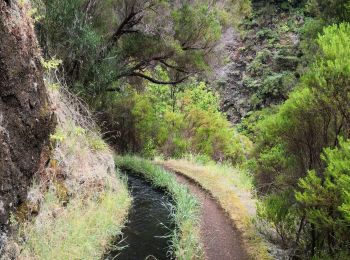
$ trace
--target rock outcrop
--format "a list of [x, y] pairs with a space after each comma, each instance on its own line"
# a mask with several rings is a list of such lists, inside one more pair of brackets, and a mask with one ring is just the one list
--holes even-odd
[[2, 230], [8, 223], [9, 214], [16, 206], [25, 201], [28, 187], [32, 182], [33, 175], [38, 171], [40, 163], [43, 159], [43, 148], [48, 146], [50, 132], [53, 127], [53, 119], [43, 79], [43, 70], [40, 60], [40, 54], [31, 20], [26, 14], [25, 7], [19, 7], [15, 1], [0, 0], [0, 226]]
[[215, 71], [215, 76], [214, 81], [221, 98], [221, 111], [225, 112], [229, 121], [233, 123], [238, 123], [250, 110], [250, 105], [249, 101], [252, 94], [250, 89], [243, 85], [243, 76], [246, 71], [247, 63], [249, 62], [240, 49], [244, 44], [244, 43], [240, 36], [233, 28], [229, 28], [223, 35], [222, 40], [222, 44], [220, 47], [225, 56], [227, 56], [229, 60], [227, 64], [223, 67], [218, 67]]
[[226, 113], [229, 120], [233, 123], [238, 123], [252, 111], [259, 110], [266, 107], [283, 102], [298, 81], [299, 73], [298, 67], [301, 61], [300, 38], [299, 28], [304, 24], [303, 17], [299, 12], [297, 3], [293, 5], [286, 2], [281, 3], [273, 1], [259, 1], [253, 1], [253, 12], [252, 16], [242, 21], [240, 31], [231, 29], [227, 30], [223, 35], [220, 46], [221, 52], [225, 52], [224, 57], [228, 57], [226, 65], [215, 69], [215, 75], [214, 84], [221, 97], [221, 110]]

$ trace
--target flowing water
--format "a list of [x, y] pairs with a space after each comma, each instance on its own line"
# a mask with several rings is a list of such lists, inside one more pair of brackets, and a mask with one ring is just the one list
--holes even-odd
[[168, 259], [172, 258], [168, 254], [170, 235], [174, 229], [174, 225], [169, 217], [170, 213], [170, 209], [171, 199], [167, 196], [163, 192], [152, 187], [150, 183], [136, 175], [128, 172], [127, 175], [129, 188], [133, 197], [133, 204], [129, 213], [127, 226], [123, 231], [123, 240], [118, 239], [115, 243], [117, 247], [126, 246], [123, 250], [116, 250], [109, 253], [106, 259], [134, 260], [155, 259]]

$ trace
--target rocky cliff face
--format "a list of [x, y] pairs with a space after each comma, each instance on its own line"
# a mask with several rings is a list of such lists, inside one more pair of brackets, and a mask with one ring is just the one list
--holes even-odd
[[300, 35], [299, 31], [304, 21], [299, 4], [292, 4], [287, 1], [276, 2], [272, 1], [253, 1], [253, 16], [242, 21], [240, 32], [237, 30], [230, 29], [223, 35], [221, 48], [225, 50], [228, 60], [225, 67], [216, 68], [216, 89], [220, 92], [222, 103], [221, 108], [223, 112], [226, 112], [229, 119], [232, 123], [237, 123], [251, 111], [257, 110], [275, 104], [282, 102], [287, 98], [289, 92], [295, 85], [298, 80], [299, 74], [299, 67], [302, 54], [300, 50], [299, 41]]
[[225, 52], [224, 56], [228, 57], [228, 63], [223, 67], [216, 68], [215, 73], [215, 82], [216, 88], [220, 94], [221, 100], [221, 110], [227, 114], [227, 119], [233, 123], [237, 123], [247, 114], [250, 109], [249, 101], [251, 94], [251, 90], [243, 85], [243, 76], [246, 71], [247, 63], [248, 61], [241, 51], [241, 48], [245, 45], [240, 35], [233, 28], [229, 28], [223, 35], [221, 40], [222, 42], [220, 49]]
[[43, 79], [43, 71], [40, 60], [40, 53], [30, 19], [26, 16], [24, 7], [18, 7], [15, 2], [0, 0], [0, 227], [4, 227], [8, 222], [9, 212], [26, 199], [27, 188], [32, 182], [33, 175], [38, 171], [40, 162], [43, 157], [43, 149], [48, 143], [49, 135], [53, 125], [52, 116]]

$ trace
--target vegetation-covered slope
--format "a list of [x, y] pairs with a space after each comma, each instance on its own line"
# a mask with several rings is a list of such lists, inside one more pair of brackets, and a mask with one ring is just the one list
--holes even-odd
[[[347, 193], [337, 181], [346, 177], [345, 169], [335, 176], [337, 159], [341, 165], [346, 165], [347, 157], [333, 155], [346, 149], [348, 134], [348, 78], [349, 6], [347, 1], [312, 0], [308, 1], [252, 1], [252, 7], [248, 1], [144, 1], [115, 1], [103, 4], [89, 1], [66, 1], [36, 2], [39, 14], [46, 15], [36, 23], [45, 55], [57, 54], [64, 60], [60, 70], [66, 77], [71, 88], [80, 93], [99, 114], [100, 123], [107, 132], [106, 137], [120, 151], [137, 152], [149, 157], [159, 154], [169, 157], [181, 157], [191, 152], [215, 160], [243, 164], [253, 175], [261, 202], [257, 212], [261, 220], [275, 227], [278, 241], [296, 257], [305, 257], [342, 252], [347, 254], [346, 223]], [[230, 66], [225, 67], [230, 78], [228, 86], [233, 86], [234, 93], [220, 98], [236, 107], [242, 105], [243, 109], [230, 118], [237, 123], [245, 116], [237, 128], [232, 127], [219, 109], [218, 96], [207, 88], [215, 86], [213, 82], [201, 83], [210, 80], [211, 68], [218, 68], [214, 50], [222, 35], [237, 22], [232, 18], [238, 15], [243, 18], [240, 27], [234, 29], [241, 34], [241, 41], [231, 48]], [[321, 195], [332, 186], [337, 199]], [[220, 91], [221, 95], [227, 95], [228, 91]], [[64, 9], [66, 15], [60, 16]]]
[[[131, 199], [125, 183], [119, 178], [114, 166], [114, 154], [101, 138], [97, 127], [86, 109], [78, 99], [58, 83], [54, 83], [50, 77], [46, 77], [46, 85], [48, 89], [49, 98], [57, 118], [57, 126], [54, 133], [50, 135], [51, 149], [50, 157], [46, 164], [28, 187], [28, 195], [11, 216], [11, 233], [4, 246], [0, 248], [0, 259], [100, 259], [110, 247], [113, 240], [120, 235], [126, 219]], [[47, 62], [45, 67], [50, 67]]]
[[[41, 57], [31, 19], [28, 14], [32, 11], [28, 4], [22, 3], [0, 1], [0, 109], [1, 117], [0, 182], [1, 186], [0, 199], [0, 259], [100, 259], [110, 245], [111, 240], [120, 235], [130, 203], [130, 197], [124, 183], [118, 177], [115, 171], [113, 153], [101, 138], [96, 125], [82, 102], [69, 92], [57, 81], [56, 68], [59, 63], [56, 59], [46, 62]], [[2, 234], [5, 223], [7, 233]]]
[[[283, 247], [291, 257], [302, 259], [309, 258], [349, 258], [349, 178], [350, 89], [350, 4], [348, 0], [312, 0], [298, 1], [288, 0], [250, 1], [246, 0], [228, 1], [193, 0], [189, 1], [125, 0], [96, 1], [92, 0], [32, 0], [31, 13], [35, 21], [35, 27], [46, 60], [60, 60], [56, 75], [62, 81], [67, 83], [69, 90], [80, 96], [95, 113], [98, 123], [104, 132], [103, 137], [120, 153], [137, 153], [145, 157], [181, 158], [193, 154], [205, 161], [212, 160], [244, 168], [252, 177], [258, 200], [257, 218], [269, 238]], [[90, 156], [99, 159], [96, 150], [107, 148], [104, 143], [83, 126], [73, 123], [71, 127], [59, 129], [51, 138], [64, 144], [66, 136], [83, 137], [86, 142], [75, 142], [68, 150], [84, 145], [92, 149]], [[219, 53], [223, 48], [228, 48], [228, 52]], [[7, 5], [1, 1], [3, 8]]]
[[238, 29], [236, 28], [226, 31], [226, 37], [222, 40], [228, 60], [224, 67], [217, 68], [217, 72], [216, 81], [212, 85], [221, 93], [221, 107], [222, 111], [226, 112], [230, 121], [234, 123], [239, 123], [241, 119], [251, 112], [274, 104], [278, 104], [284, 101], [288, 98], [288, 94], [293, 88], [297, 82], [303, 67], [303, 55], [301, 43], [301, 37], [306, 17], [305, 16], [302, 1], [253, 1], [252, 10], [252, 15], [243, 20]]
[[[292, 241], [312, 255], [319, 250], [323, 250], [326, 243], [328, 253], [343, 249], [348, 240], [341, 234], [346, 234], [347, 218], [343, 209], [347, 207], [347, 190], [342, 186], [336, 183], [342, 179], [338, 167], [342, 165], [341, 174], [347, 175], [349, 159], [343, 155], [346, 148], [349, 129], [348, 115], [349, 111], [349, 50], [349, 24], [344, 23], [339, 25], [333, 25], [325, 28], [317, 41], [319, 49], [316, 60], [308, 69], [297, 88], [290, 94], [289, 98], [284, 104], [269, 111], [260, 112], [260, 119], [251, 125], [251, 122], [245, 124], [252, 129], [251, 135], [256, 143], [254, 154], [255, 159], [250, 162], [252, 170], [255, 174], [257, 187], [264, 194], [269, 194], [262, 204], [262, 215], [277, 226], [281, 238], [287, 245]], [[334, 189], [331, 193], [329, 187]]]
[[[277, 240], [296, 257], [303, 258], [315, 257], [320, 258], [347, 258], [349, 241], [346, 237], [348, 222], [346, 209], [349, 203], [347, 190], [344, 186], [348, 177], [349, 159], [345, 154], [349, 136], [349, 83], [350, 75], [349, 50], [350, 28], [347, 22], [350, 18], [347, 13], [349, 3], [341, 1], [309, 1], [301, 10], [310, 17], [305, 18], [306, 22], [302, 29], [303, 66], [307, 66], [301, 72], [301, 78], [289, 94], [287, 100], [281, 104], [255, 112], [244, 120], [240, 127], [254, 142], [253, 158], [247, 163], [254, 176], [261, 200], [258, 212], [260, 218], [273, 225], [277, 233]], [[332, 10], [325, 6], [332, 5]]]

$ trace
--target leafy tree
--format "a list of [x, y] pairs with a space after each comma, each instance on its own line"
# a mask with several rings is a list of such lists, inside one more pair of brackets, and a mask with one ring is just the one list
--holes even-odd
[[[223, 0], [219, 1], [196, 1], [136, 0], [117, 0], [105, 1], [83, 0], [74, 1], [66, 0], [33, 0], [45, 16], [37, 25], [47, 55], [53, 52], [63, 60], [64, 75], [68, 77], [70, 85], [74, 85], [89, 95], [103, 91], [121, 91], [113, 82], [129, 80], [144, 79], [157, 84], [169, 84], [173, 85], [184, 81], [191, 75], [204, 72], [208, 69], [209, 55], [220, 37], [222, 29], [226, 24], [228, 15], [234, 15], [243, 10], [248, 11], [249, 1], [241, 0], [236, 2]], [[168, 72], [169, 80], [165, 81], [158, 78], [150, 72], [159, 65]]]
[[[107, 104], [107, 109], [118, 110], [116, 115], [105, 121], [114, 122], [112, 126], [108, 124], [107, 129], [115, 129], [108, 137], [113, 139], [121, 151], [138, 152], [145, 156], [150, 157], [159, 154], [171, 157], [180, 157], [187, 153], [202, 154], [216, 160], [237, 163], [243, 162], [248, 154], [244, 151], [250, 149], [250, 140], [236, 132], [223, 114], [219, 112], [219, 97], [207, 89], [204, 83], [193, 82], [178, 86], [179, 90], [175, 95], [175, 106], [174, 108], [173, 86], [169, 85], [162, 86], [149, 82], [143, 91], [137, 91], [131, 87], [120, 93], [111, 93], [116, 96], [112, 103], [107, 102], [112, 98], [110, 92], [102, 107]], [[166, 80], [166, 76], [160, 68], [157, 75]], [[122, 134], [113, 138], [113, 132]], [[113, 114], [109, 111], [103, 111], [108, 115]]]
[[255, 129], [257, 145], [256, 151], [258, 155], [262, 152], [267, 151], [276, 146], [281, 147], [288, 155], [293, 157], [297, 162], [298, 170], [294, 169], [294, 185], [297, 179], [305, 175], [308, 170], [315, 169], [320, 172], [323, 167], [320, 157], [320, 155], [324, 147], [333, 147], [337, 145], [338, 135], [348, 136], [349, 132], [349, 93], [350, 65], [349, 60], [350, 24], [342, 24], [340, 25], [334, 25], [326, 28], [323, 35], [319, 37], [318, 41], [320, 52], [317, 61], [310, 67], [309, 71], [305, 74], [299, 87], [291, 93], [289, 99], [282, 105], [278, 109], [277, 113], [266, 117], [255, 124]]
[[[346, 225], [345, 220], [344, 210], [348, 209], [346, 195], [339, 194], [346, 189], [339, 181], [347, 177], [330, 174], [340, 165], [347, 168], [347, 159], [336, 153], [344, 154], [348, 145], [343, 142], [339, 144], [339, 137], [349, 138], [350, 128], [349, 122], [350, 94], [349, 84], [350, 74], [350, 50], [349, 46], [350, 38], [350, 25], [346, 23], [326, 27], [323, 34], [317, 40], [319, 51], [315, 61], [303, 76], [300, 84], [290, 95], [288, 100], [278, 108], [276, 113], [264, 115], [262, 120], [258, 120], [250, 130], [257, 144], [253, 161], [249, 164], [255, 173], [257, 184], [260, 192], [268, 195], [263, 212], [273, 212], [275, 206], [270, 202], [276, 196], [296, 190], [296, 196], [285, 196], [283, 203], [287, 207], [298, 209], [292, 214], [280, 214], [284, 222], [292, 222], [294, 225], [285, 225], [284, 228], [291, 227], [288, 232], [284, 229], [284, 236], [295, 238], [291, 246], [296, 246], [300, 254], [313, 255], [324, 252], [331, 254], [344, 250], [348, 247], [348, 243], [344, 236], [348, 230], [342, 226]], [[270, 222], [277, 222], [270, 213], [264, 215]], [[337, 152], [326, 151], [323, 157], [322, 152], [327, 147]], [[340, 164], [336, 161], [341, 158], [346, 160]], [[347, 174], [344, 168], [338, 168], [344, 170], [342, 173]], [[295, 217], [290, 221], [290, 215]]]

